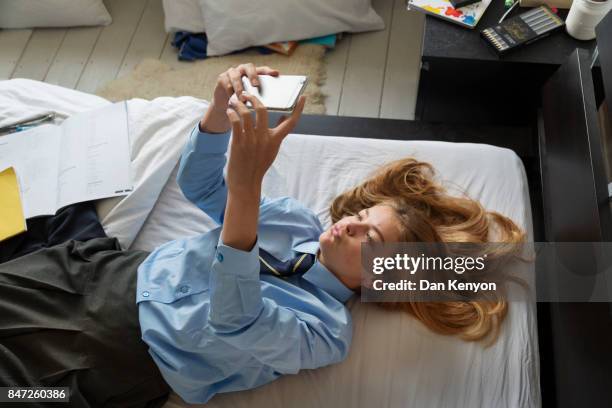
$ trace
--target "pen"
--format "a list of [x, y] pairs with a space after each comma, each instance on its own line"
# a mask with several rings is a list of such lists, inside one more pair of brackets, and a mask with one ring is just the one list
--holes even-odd
[[[508, 9], [502, 16], [499, 20], [497, 24], [501, 24], [510, 13], [518, 6], [519, 2], [519, 0], [515, 0]], [[506, 6], [508, 5], [506, 2]]]
[[54, 120], [56, 116], [56, 112], [51, 112], [51, 113], [40, 115], [30, 119], [24, 120], [2, 128], [0, 128], [0, 133], [10, 133], [22, 131], [39, 125], [45, 122]]
[[14, 133], [19, 132], [30, 129], [34, 127], [36, 127], [36, 125], [24, 125], [22, 126], [16, 126], [14, 130]]

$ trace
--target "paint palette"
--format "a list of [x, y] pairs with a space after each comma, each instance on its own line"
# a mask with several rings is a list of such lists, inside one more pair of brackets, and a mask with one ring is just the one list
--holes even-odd
[[467, 28], [474, 28], [490, 4], [492, 0], [482, 0], [472, 4], [459, 8], [455, 8], [449, 0], [408, 0], [408, 9], [420, 11], [446, 20], [458, 24]]
[[482, 30], [481, 35], [499, 54], [503, 54], [544, 37], [556, 30], [564, 26], [564, 21], [559, 17], [546, 5], [543, 5], [507, 20], [498, 25]]

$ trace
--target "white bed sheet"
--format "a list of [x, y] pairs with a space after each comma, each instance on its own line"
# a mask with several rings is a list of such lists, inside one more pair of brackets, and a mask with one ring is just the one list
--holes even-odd
[[[354, 301], [350, 305], [354, 323], [354, 341], [348, 360], [338, 365], [288, 376], [255, 390], [216, 396], [206, 407], [376, 407], [540, 407], [538, 344], [535, 305], [529, 302], [512, 302], [502, 334], [497, 342], [489, 348], [432, 333], [413, 318]], [[527, 231], [532, 241], [532, 222], [527, 181], [522, 162], [512, 151], [487, 145], [418, 141], [395, 141], [302, 135], [290, 135], [283, 144], [278, 157], [265, 179], [264, 193], [269, 196], [289, 195], [299, 199], [315, 211], [326, 227], [330, 224], [327, 208], [336, 194], [356, 184], [383, 163], [409, 155], [432, 163], [437, 170], [439, 180], [456, 193], [463, 192], [481, 201], [486, 208], [509, 216]], [[176, 237], [202, 233], [214, 225], [213, 221], [183, 197], [175, 181], [176, 167], [133, 246], [149, 250], [164, 242], [169, 235]], [[174, 394], [165, 408], [188, 406]]]
[[[539, 366], [535, 304], [528, 302], [512, 302], [500, 339], [489, 348], [432, 333], [414, 319], [403, 314], [386, 312], [374, 306], [353, 301], [349, 304], [354, 320], [354, 342], [347, 360], [337, 365], [284, 377], [258, 389], [215, 396], [206, 407], [374, 407], [540, 407]], [[455, 191], [463, 190], [470, 196], [481, 201], [486, 208], [508, 215], [532, 235], [532, 224], [527, 183], [523, 167], [517, 156], [509, 150], [485, 145], [430, 142], [390, 141], [297, 135], [289, 135], [265, 180], [264, 193], [270, 196], [291, 195], [315, 210], [325, 225], [330, 224], [326, 209], [335, 194], [357, 183], [379, 165], [395, 158], [413, 156], [434, 164], [441, 181]], [[113, 234], [119, 234], [125, 247], [150, 249], [171, 239], [206, 231], [214, 223], [181, 195], [174, 179], [179, 148], [188, 128], [194, 124], [206, 103], [190, 98], [164, 98], [151, 102], [129, 101], [133, 164], [137, 167], [135, 185], [141, 196], [106, 205], [102, 219], [106, 230]], [[55, 110], [68, 114], [105, 105], [106, 101], [94, 96], [34, 81], [0, 81], [0, 124], [46, 110]], [[165, 407], [172, 408], [187, 405], [173, 394]]]

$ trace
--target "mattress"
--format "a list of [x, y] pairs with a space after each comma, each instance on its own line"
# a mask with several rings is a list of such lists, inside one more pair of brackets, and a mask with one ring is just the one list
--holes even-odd
[[[253, 390], [217, 395], [205, 407], [374, 407], [540, 407], [538, 340], [535, 303], [528, 300], [512, 302], [499, 339], [490, 347], [432, 333], [416, 320], [404, 314], [388, 312], [354, 298], [349, 304], [354, 323], [354, 340], [348, 358], [340, 364], [315, 370], [304, 370]], [[326, 227], [330, 222], [327, 208], [336, 194], [356, 184], [382, 164], [394, 159], [410, 156], [429, 162], [436, 168], [438, 180], [454, 194], [465, 194], [480, 201], [486, 208], [507, 215], [528, 232], [529, 241], [533, 240], [529, 194], [525, 171], [519, 158], [510, 150], [487, 145], [420, 141], [399, 141], [296, 135], [288, 135], [264, 182], [264, 194], [274, 197], [285, 195], [293, 196], [314, 210]], [[214, 225], [213, 221], [183, 197], [175, 181], [178, 155], [186, 136], [183, 132], [195, 124], [206, 104], [192, 98], [164, 98], [152, 101], [128, 101], [132, 142], [136, 198], [105, 202], [100, 206], [101, 219], [108, 234], [120, 236], [123, 247], [150, 250], [169, 240], [204, 232]], [[0, 81], [0, 124], [10, 116], [28, 115], [35, 111], [59, 109], [68, 114], [108, 103], [96, 97], [33, 81]], [[173, 393], [165, 408], [188, 406]], [[172, 106], [174, 111], [164, 115]]]
[[[210, 407], [329, 407], [536, 407], [540, 405], [537, 327], [534, 303], [513, 301], [499, 340], [489, 348], [432, 333], [414, 319], [403, 314], [386, 312], [375, 306], [353, 301], [350, 305], [354, 323], [354, 341], [347, 360], [338, 365], [288, 376], [255, 390], [217, 396], [205, 406]], [[381, 164], [395, 159], [410, 156], [429, 162], [435, 167], [439, 181], [456, 194], [465, 194], [479, 200], [488, 210], [495, 210], [513, 219], [532, 236], [532, 224], [527, 180], [521, 161], [512, 151], [488, 145], [417, 141], [395, 141], [307, 135], [289, 135], [283, 144], [277, 158], [264, 180], [264, 194], [273, 197], [287, 195], [297, 198], [315, 211], [326, 228], [330, 224], [328, 206], [336, 194], [358, 183]], [[176, 167], [146, 223], [136, 239], [134, 246], [149, 250], [166, 241], [169, 235], [176, 237], [203, 233], [214, 223], [196, 207], [185, 200], [175, 181]], [[175, 395], [166, 403], [166, 408], [188, 406]]]

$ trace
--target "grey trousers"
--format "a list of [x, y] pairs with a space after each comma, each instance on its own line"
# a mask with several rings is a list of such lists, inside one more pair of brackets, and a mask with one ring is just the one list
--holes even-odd
[[[85, 242], [69, 241], [63, 244], [40, 250], [0, 265], [0, 386], [66, 386], [70, 388], [70, 407], [159, 407], [165, 402], [169, 389], [148, 353], [148, 347], [141, 339], [135, 295], [137, 267], [148, 254], [140, 251], [121, 251], [116, 239], [97, 238]], [[15, 407], [25, 407], [22, 402]]]

